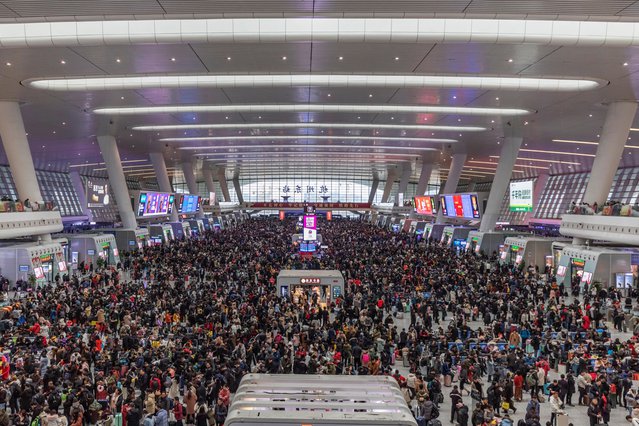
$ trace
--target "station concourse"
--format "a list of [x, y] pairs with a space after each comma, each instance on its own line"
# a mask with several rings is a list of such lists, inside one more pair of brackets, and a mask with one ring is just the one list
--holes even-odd
[[496, 425], [639, 424], [639, 152], [637, 111], [639, 3], [633, 0], [534, 1], [456, 0], [357, 1], [275, 0], [248, 1], [178, 0], [0, 0], [0, 426], [53, 424], [77, 426], [107, 424], [162, 426], [243, 424]]

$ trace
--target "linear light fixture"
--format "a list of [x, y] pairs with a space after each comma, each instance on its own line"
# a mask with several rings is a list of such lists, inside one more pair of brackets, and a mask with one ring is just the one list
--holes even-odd
[[[393, 153], [355, 153], [351, 154], [345, 153], [337, 153], [330, 151], [318, 151], [306, 152], [298, 151], [276, 152], [256, 152], [248, 151], [250, 152], [204, 154], [201, 156], [212, 157], [224, 157], [233, 160], [241, 161], [245, 158], [240, 156], [250, 156], [247, 158], [258, 157], [302, 157], [325, 157], [333, 155], [337, 156], [341, 158], [352, 156], [354, 158], [359, 158], [362, 154], [366, 154], [368, 158], [380, 158], [387, 157], [411, 159], [415, 159], [416, 155]], [[300, 148], [304, 148], [309, 146], [301, 145]], [[232, 156], [239, 156], [236, 158]]]
[[520, 149], [521, 152], [540, 153], [552, 154], [563, 155], [582, 156], [583, 157], [595, 157], [595, 155], [593, 154], [577, 153], [572, 152], [556, 151], [547, 150], [527, 149], [522, 149], [524, 148]]
[[[99, 162], [97, 163], [90, 163], [78, 164], [74, 164], [67, 166], [70, 168], [77, 168], [94, 166], [105, 165], [105, 163], [103, 162]], [[147, 159], [141, 159], [137, 160], [122, 160], [121, 163], [125, 164], [127, 163], [146, 162], [149, 160]]]
[[396, 130], [420, 130], [443, 131], [468, 132], [479, 132], [489, 130], [485, 127], [473, 126], [418, 125], [410, 124], [405, 125], [399, 124], [352, 123], [322, 123], [304, 122], [302, 123], [247, 123], [225, 124], [197, 124], [163, 125], [133, 126], [131, 130], [142, 131], [192, 130], [215, 130], [238, 129], [296, 129], [300, 128], [337, 129], [373, 129]]
[[[547, 169], [549, 166], [544, 167], [526, 164], [515, 164], [514, 167], [530, 168], [543, 169]], [[467, 162], [475, 164], [488, 164], [497, 166], [499, 164], [495, 162], [485, 161], [470, 160]], [[476, 167], [477, 166], [471, 165], [468, 166]]]
[[110, 46], [144, 44], [219, 44], [324, 42], [339, 43], [399, 43], [403, 44], [444, 43], [528, 44], [556, 46], [572, 46], [623, 47], [639, 45], [639, 23], [620, 21], [517, 19], [497, 19], [467, 18], [460, 14], [456, 17], [442, 18], [354, 18], [350, 17], [324, 18], [267, 18], [255, 17], [247, 18], [103, 20], [44, 22], [11, 22], [0, 25], [0, 47], [9, 48]]
[[414, 142], [419, 143], [423, 142], [440, 143], [457, 143], [457, 139], [420, 138], [405, 138], [390, 136], [328, 136], [306, 135], [286, 135], [282, 136], [276, 135], [260, 135], [258, 136], [202, 136], [178, 138], [162, 138], [157, 140], [161, 142], [206, 142], [229, 141], [272, 141], [276, 140], [291, 141], [310, 140], [312, 141], [337, 139], [345, 141], [376, 141], [399, 142]]
[[213, 136], [191, 137], [185, 137], [163, 138], [159, 139], [160, 142], [187, 142], [210, 141], [230, 141], [234, 140], [241, 141], [247, 141], [251, 140], [262, 141], [266, 140], [270, 141], [275, 140], [335, 140], [333, 139], [356, 141], [356, 140], [367, 141], [389, 141], [425, 143], [454, 143], [459, 142], [455, 139], [425, 138], [417, 138], [370, 136], [341, 136], [297, 135], [258, 135], [256, 136]]
[[170, 114], [187, 113], [290, 113], [302, 113], [309, 112], [377, 114], [384, 113], [414, 113], [418, 114], [432, 113], [485, 116], [519, 116], [535, 113], [531, 110], [516, 108], [498, 108], [466, 107], [431, 105], [390, 105], [386, 104], [376, 105], [355, 104], [351, 105], [345, 104], [242, 104], [240, 105], [173, 105], [138, 107], [109, 107], [93, 109], [93, 113], [101, 115], [136, 115], [166, 113]]
[[459, 75], [449, 75], [349, 74], [238, 74], [220, 75], [210, 74], [186, 75], [140, 75], [85, 77], [39, 78], [24, 80], [21, 84], [35, 89], [55, 91], [92, 91], [115, 90], [133, 90], [155, 88], [167, 89], [214, 88], [224, 89], [228, 88], [283, 87], [320, 87], [359, 88], [363, 87], [400, 88], [458, 88], [488, 90], [534, 91], [547, 91], [558, 92], [591, 90], [606, 85], [607, 81], [585, 78], [577, 78], [563, 77], [559, 78], [541, 77]]
[[[481, 166], [470, 165], [466, 165], [465, 164], [464, 169], [470, 168], [484, 170], [496, 171], [496, 168], [485, 167]], [[520, 170], [518, 169], [512, 168], [514, 169], [512, 170]]]
[[340, 144], [331, 145], [331, 144], [322, 145], [308, 144], [310, 145], [290, 144], [279, 144], [275, 145], [263, 144], [261, 145], [235, 145], [213, 146], [207, 146], [199, 147], [195, 146], [181, 147], [177, 149], [188, 151], [192, 151], [218, 149], [247, 149], [254, 148], [261, 149], [294, 148], [302, 148], [343, 149], [354, 149], [373, 150], [377, 149], [382, 150], [398, 150], [421, 151], [438, 151], [434, 148], [424, 147], [383, 146], [348, 145]]
[[[593, 145], [598, 146], [600, 142], [588, 141], [570, 140], [556, 139], [551, 140], [554, 142], [561, 143], [579, 144], [586, 145]], [[633, 145], [624, 145], [625, 148], [634, 149], [639, 149], [639, 146]]]
[[[581, 165], [581, 163], [577, 162], [563, 161], [559, 160], [543, 159], [538, 158], [522, 157], [517, 157], [517, 160], [525, 161], [540, 162], [544, 162], [561, 164], [572, 165]], [[491, 155], [490, 158], [494, 158], [499, 159], [500, 157], [495, 155]]]

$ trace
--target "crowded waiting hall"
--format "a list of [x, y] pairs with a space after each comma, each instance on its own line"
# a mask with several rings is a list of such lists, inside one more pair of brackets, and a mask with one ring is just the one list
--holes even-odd
[[0, 426], [639, 426], [639, 92], [639, 1], [629, 0], [0, 0]]

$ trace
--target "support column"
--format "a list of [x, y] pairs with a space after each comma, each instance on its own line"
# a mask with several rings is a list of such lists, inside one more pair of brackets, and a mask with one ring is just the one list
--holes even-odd
[[226, 179], [225, 168], [223, 167], [218, 167], [216, 170], [216, 178], [220, 186], [223, 196], [225, 202], [230, 202], [231, 200], [230, 194], [227, 181]]
[[512, 171], [516, 161], [523, 139], [521, 125], [519, 124], [505, 128], [505, 139], [501, 149], [499, 161], [494, 177], [485, 211], [484, 211], [479, 230], [482, 232], [489, 232], [493, 231], [499, 217], [501, 206], [512, 176]]
[[628, 137], [637, 109], [637, 102], [614, 102], [609, 107], [592, 168], [589, 181], [582, 200], [590, 204], [596, 203], [601, 206], [606, 201]]
[[[190, 194], [195, 195], [199, 195], [197, 184], [193, 168], [193, 164], [190, 162], [183, 162], [182, 165], [182, 169], [187, 185]], [[199, 218], [205, 217], [202, 211], [196, 212], [196, 217]]]
[[[31, 202], [44, 203], [39, 186], [27, 137], [20, 109], [19, 103], [11, 101], [0, 101], [0, 135], [5, 152], [9, 163], [12, 176], [20, 200], [24, 201], [28, 199]], [[44, 234], [39, 237], [44, 241], [51, 241], [51, 234]]]
[[[549, 174], [546, 170], [537, 176], [537, 178], [533, 190], [533, 210], [537, 207], [547, 183], [549, 178]], [[527, 212], [524, 216], [522, 225], [528, 225], [533, 217], [534, 212]]]
[[374, 201], [378, 187], [379, 187], [379, 180], [376, 176], [372, 181], [371, 190], [368, 199], [368, 204], [371, 205]]
[[[163, 153], [159, 152], [151, 152], [150, 157], [156, 177], [160, 192], [173, 193], [174, 191], [169, 179], [166, 165]], [[178, 222], [177, 201], [175, 201], [170, 218], [170, 222]]]
[[405, 195], [407, 190], [408, 185], [411, 173], [411, 167], [410, 163], [407, 163], [403, 166], [397, 194], [395, 196], [395, 205], [399, 206], [399, 194], [402, 193]]
[[[206, 167], [206, 163], [205, 165], [203, 165], [202, 171], [205, 182], [206, 187], [209, 194], [211, 193], [215, 194], [215, 187], [213, 178], [212, 171], [209, 167]], [[211, 200], [211, 203], [215, 203], [216, 200]]]
[[239, 181], [239, 177], [234, 177], [232, 181], [235, 192], [239, 203], [242, 204], [244, 203], [243, 195]]
[[398, 173], [397, 168], [392, 168], [388, 170], [387, 177], [384, 188], [381, 202], [384, 203], [388, 202], [392, 188], [394, 182], [397, 178]]
[[[450, 194], [455, 193], [457, 188], [463, 167], [465, 163], [467, 157], [467, 153], [457, 153], [453, 155], [450, 167], [444, 188], [441, 194]], [[443, 211], [440, 205], [436, 219], [436, 223], [440, 223], [444, 220]]]
[[423, 195], [426, 193], [430, 179], [433, 169], [433, 164], [429, 162], [422, 163], [422, 167], [419, 180], [417, 186], [416, 191], [416, 195], [419, 196]]
[[72, 184], [76, 192], [80, 204], [83, 212], [87, 217], [88, 222], [93, 222], [94, 220], [92, 212], [90, 208], [88, 208], [87, 195], [85, 184], [84, 184], [80, 175], [78, 171], [73, 171], [69, 173]]
[[137, 228], [137, 223], [133, 210], [125, 177], [122, 166], [119, 152], [115, 138], [111, 135], [97, 136], [98, 143], [106, 166], [109, 179], [118, 208], [124, 229], [129, 229], [133, 230]]
[[[618, 101], [610, 104], [600, 138], [587, 186], [582, 201], [592, 205], [596, 202], [599, 206], [606, 202], [621, 157], [637, 110], [637, 103], [633, 101]], [[586, 244], [585, 240], [581, 238], [573, 238], [573, 245]]]

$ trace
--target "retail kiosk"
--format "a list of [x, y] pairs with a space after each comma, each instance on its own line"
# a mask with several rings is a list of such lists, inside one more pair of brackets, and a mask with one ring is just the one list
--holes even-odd
[[172, 222], [166, 223], [172, 227], [173, 233], [175, 239], [191, 238], [191, 228], [189, 223], [185, 221], [181, 222]]
[[476, 228], [467, 227], [463, 226], [446, 226], [443, 230], [442, 235], [440, 240], [443, 245], [460, 250], [466, 250], [467, 239], [470, 232], [475, 230]]
[[30, 275], [34, 278], [36, 284], [44, 284], [49, 281], [53, 281], [56, 274], [62, 274], [67, 273], [68, 267], [64, 254], [63, 244], [67, 244], [66, 239], [61, 238], [51, 242], [40, 244], [36, 242], [21, 243], [7, 242], [6, 245], [0, 245], [0, 273], [13, 284], [18, 280], [29, 281]]
[[503, 247], [500, 248], [500, 260], [503, 264], [519, 266], [523, 262], [526, 267], [533, 266], [538, 268], [542, 273], [547, 266], [552, 265], [552, 260], [553, 256], [552, 245], [555, 240], [548, 238], [532, 237], [507, 237], [504, 242]]
[[621, 289], [631, 289], [633, 284], [633, 271], [632, 258], [632, 252], [612, 249], [603, 247], [571, 246], [565, 246], [562, 251], [556, 272], [557, 282], [563, 282], [568, 289], [574, 280], [578, 279], [580, 283], [600, 284], [601, 288], [607, 288], [613, 285]]
[[519, 235], [520, 233], [504, 231], [483, 232], [477, 230], [469, 231], [466, 247], [468, 251], [478, 254], [482, 253], [488, 255], [499, 252], [500, 246], [502, 246], [506, 238]]
[[150, 236], [150, 240], [155, 244], [166, 243], [175, 239], [172, 226], [168, 224], [153, 224], [148, 226]]
[[119, 252], [115, 236], [109, 233], [103, 234], [67, 234], [63, 235], [69, 242], [70, 262], [73, 268], [77, 268], [78, 264], [82, 262], [86, 264], [97, 264], [98, 259], [102, 259], [106, 265], [111, 265], [116, 266], [120, 261]]
[[204, 223], [202, 219], [189, 219], [188, 222], [190, 226], [191, 233], [195, 235], [200, 235], [204, 233], [205, 229]]
[[339, 297], [344, 296], [344, 279], [342, 273], [337, 270], [283, 270], [279, 272], [277, 279], [277, 295], [281, 297], [291, 298], [294, 303], [300, 303], [303, 295], [313, 294], [317, 294], [318, 302], [321, 306], [325, 306]]

